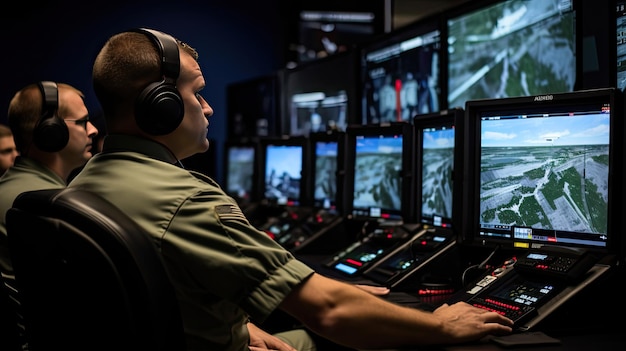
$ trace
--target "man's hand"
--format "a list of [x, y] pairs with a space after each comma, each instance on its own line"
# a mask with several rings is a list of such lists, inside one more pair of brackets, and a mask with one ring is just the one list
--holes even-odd
[[[432, 313], [444, 322], [444, 331], [449, 334], [449, 337], [457, 342], [462, 342], [476, 340], [488, 335], [505, 335], [511, 333], [514, 324], [512, 320], [497, 313], [475, 307], [465, 302], [459, 302], [449, 305], [444, 303]], [[437, 340], [445, 344], [446, 340]]]
[[259, 328], [255, 325], [250, 322], [247, 324], [250, 337], [249, 346], [249, 350], [252, 351], [280, 350], [281, 351], [297, 351], [297, 350], [280, 339], [266, 332]]

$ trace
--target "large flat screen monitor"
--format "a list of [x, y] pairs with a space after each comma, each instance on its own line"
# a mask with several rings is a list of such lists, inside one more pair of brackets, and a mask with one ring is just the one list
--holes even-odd
[[578, 58], [575, 1], [553, 0], [524, 0], [492, 1], [471, 1], [447, 14], [448, 76], [448, 107], [464, 107], [466, 101], [484, 98], [501, 98], [573, 91], [577, 80], [577, 62]]
[[462, 197], [462, 168], [463, 163], [462, 146], [464, 110], [457, 108], [436, 113], [416, 116], [413, 122], [415, 128], [416, 148], [416, 199], [421, 199], [416, 206], [418, 222], [436, 227], [453, 228], [454, 219], [460, 220], [460, 209]]
[[413, 213], [412, 209], [413, 153], [413, 125], [407, 122], [398, 122], [390, 124], [374, 125], [351, 125], [346, 132], [346, 198], [347, 212], [356, 218], [370, 219], [411, 221]]
[[283, 128], [283, 134], [293, 136], [302, 135], [306, 136], [310, 133], [335, 130], [344, 131], [348, 124], [352, 123], [358, 113], [358, 95], [356, 91], [358, 79], [357, 54], [351, 51], [304, 64], [284, 71], [285, 89], [284, 93], [287, 105], [285, 109]]
[[304, 161], [306, 150], [306, 139], [303, 137], [286, 137], [284, 138], [264, 138], [260, 140], [262, 156], [261, 166], [263, 171], [263, 182], [262, 186], [263, 192], [262, 200], [265, 200], [269, 205], [288, 206], [301, 206], [305, 174], [304, 167]]
[[465, 176], [468, 182], [464, 186], [464, 207], [466, 216], [465, 241], [477, 245], [518, 249], [530, 249], [545, 246], [560, 246], [582, 248], [607, 254], [616, 249], [621, 235], [616, 216], [622, 197], [619, 189], [622, 178], [624, 119], [621, 94], [613, 88], [512, 98], [476, 100], [467, 102], [467, 120], [465, 144]]
[[362, 90], [362, 123], [367, 124], [400, 121], [410, 121], [415, 115], [435, 112], [441, 109], [440, 63], [441, 51], [441, 33], [439, 17], [432, 17], [396, 31], [387, 34], [363, 45], [361, 50]]

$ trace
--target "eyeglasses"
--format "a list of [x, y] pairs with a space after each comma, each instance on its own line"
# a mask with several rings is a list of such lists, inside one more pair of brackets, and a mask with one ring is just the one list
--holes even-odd
[[89, 116], [79, 119], [66, 119], [63, 121], [68, 122], [73, 122], [77, 125], [82, 126], [85, 130], [87, 129], [87, 125], [90, 120]]

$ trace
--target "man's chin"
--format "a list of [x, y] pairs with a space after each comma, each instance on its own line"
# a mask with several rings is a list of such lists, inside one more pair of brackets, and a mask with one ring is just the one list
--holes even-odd
[[196, 152], [198, 153], [203, 153], [207, 151], [210, 147], [210, 143], [209, 139], [204, 139], [204, 141], [200, 147], [199, 146], [199, 151]]

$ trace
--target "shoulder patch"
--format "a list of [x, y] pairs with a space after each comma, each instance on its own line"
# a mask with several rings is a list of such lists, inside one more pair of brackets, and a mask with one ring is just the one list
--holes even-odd
[[234, 220], [238, 220], [247, 222], [247, 220], [238, 206], [232, 205], [222, 205], [214, 207], [219, 218], [223, 221]]

